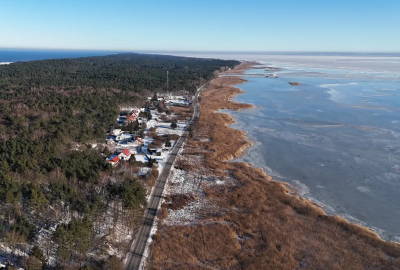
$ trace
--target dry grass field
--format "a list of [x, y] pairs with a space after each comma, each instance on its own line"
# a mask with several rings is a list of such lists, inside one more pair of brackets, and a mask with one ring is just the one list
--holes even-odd
[[[166, 203], [161, 213], [158, 231], [154, 238], [151, 248], [151, 259], [147, 266], [148, 269], [200, 270], [211, 269], [283, 269], [325, 269], [334, 270], [344, 269], [349, 270], [374, 269], [391, 270], [400, 269], [400, 245], [383, 241], [375, 234], [366, 228], [350, 223], [338, 216], [327, 216], [320, 208], [290, 192], [285, 184], [273, 181], [263, 171], [245, 163], [234, 163], [229, 160], [242, 154], [243, 150], [250, 145], [244, 133], [227, 126], [234, 121], [229, 115], [216, 112], [221, 109], [239, 110], [252, 107], [251, 105], [234, 103], [229, 100], [241, 90], [230, 85], [243, 83], [243, 79], [236, 77], [220, 77], [212, 82], [201, 94], [201, 115], [193, 136], [187, 144], [187, 148], [203, 150], [198, 152], [203, 156], [201, 167], [206, 168], [208, 173], [220, 177], [227, 177], [235, 179], [235, 185], [211, 185], [204, 188], [204, 196], [225, 211], [206, 215], [193, 224], [184, 226], [171, 226], [163, 225], [162, 218], [167, 216]], [[191, 194], [185, 196], [169, 196], [168, 203], [177, 200], [177, 207], [183, 207], [184, 203], [192, 201]], [[240, 66], [238, 71], [249, 67]]]

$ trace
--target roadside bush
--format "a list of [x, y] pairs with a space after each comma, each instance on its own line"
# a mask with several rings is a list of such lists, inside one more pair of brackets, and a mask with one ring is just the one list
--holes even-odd
[[120, 259], [119, 258], [115, 256], [110, 256], [104, 264], [102, 269], [107, 270], [124, 270], [124, 266]]

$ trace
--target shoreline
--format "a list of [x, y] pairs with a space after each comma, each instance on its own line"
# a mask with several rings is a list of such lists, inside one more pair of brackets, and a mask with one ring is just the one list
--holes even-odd
[[[351, 216], [352, 220], [350, 220], [345, 216], [349, 216], [348, 214], [342, 215], [336, 213], [336, 210], [330, 211], [332, 213], [327, 213], [325, 209], [332, 208], [330, 205], [326, 205], [312, 197], [313, 196], [301, 195], [302, 191], [301, 190], [302, 183], [300, 181], [297, 185], [297, 187], [290, 183], [285, 181], [282, 177], [277, 177], [283, 180], [275, 180], [273, 176], [269, 175], [264, 168], [256, 166], [256, 165], [250, 162], [242, 161], [239, 160], [235, 162], [244, 162], [247, 163], [251, 166], [263, 170], [270, 180], [278, 183], [282, 183], [294, 194], [309, 201], [312, 206], [316, 206], [322, 210], [325, 215], [334, 216], [338, 216], [344, 219], [348, 222], [359, 226], [375, 234], [380, 239], [385, 242], [399, 244], [400, 246], [400, 242], [394, 241], [389, 241], [382, 238], [378, 232], [379, 228], [370, 227], [366, 225], [366, 223]], [[246, 139], [250, 144], [250, 145], [244, 148], [239, 156], [233, 158], [228, 161], [235, 163], [234, 159], [241, 159], [250, 152], [253, 147], [255, 147], [256, 143], [250, 140], [246, 132], [242, 131], [240, 128], [236, 128], [241, 131], [244, 132]], [[251, 104], [244, 103], [237, 101], [232, 100], [237, 97], [237, 95], [244, 94], [244, 90], [235, 86], [242, 84], [247, 81], [247, 80], [240, 76], [237, 76], [244, 80], [242, 83], [230, 85], [240, 90], [240, 92], [231, 97], [230, 97], [229, 101], [234, 102], [240, 104], [245, 104], [253, 106], [245, 109], [253, 110], [257, 108], [255, 105]], [[240, 67], [238, 71], [230, 73], [240, 73], [245, 75], [244, 71], [254, 68], [257, 65], [261, 65], [261, 63], [255, 61], [251, 61]], [[222, 112], [229, 115], [232, 119], [232, 123], [227, 124], [229, 127], [235, 129], [232, 125], [237, 124], [237, 120], [228, 112]], [[296, 86], [301, 84], [297, 82], [289, 82], [289, 85]], [[259, 70], [263, 68], [258, 67]], [[240, 111], [239, 109], [234, 111]]]
[[[238, 103], [231, 101], [235, 96], [244, 91], [233, 86], [245, 82], [244, 78], [228, 76], [215, 79], [201, 94], [201, 115], [197, 132], [209, 140], [190, 140], [189, 147], [205, 149], [203, 165], [216, 176], [234, 179], [239, 182], [235, 186], [221, 187], [205, 187], [204, 193], [211, 202], [226, 210], [225, 212], [207, 216], [189, 225], [163, 225], [161, 217], [161, 225], [152, 245], [152, 269], [160, 269], [161, 265], [167, 269], [185, 269], [189, 264], [192, 269], [206, 269], [199, 265], [198, 261], [209, 263], [211, 257], [218, 257], [218, 261], [211, 264], [218, 268], [244, 264], [255, 266], [245, 268], [264, 267], [294, 269], [300, 265], [312, 265], [316, 268], [324, 267], [330, 269], [363, 269], [367, 266], [375, 265], [377, 258], [392, 257], [396, 261], [385, 261], [385, 267], [375, 269], [397, 269], [396, 262], [400, 260], [400, 247], [397, 243], [384, 241], [376, 233], [365, 227], [351, 223], [339, 216], [329, 216], [321, 208], [311, 201], [293, 194], [288, 183], [275, 181], [260, 168], [245, 162], [235, 162], [231, 160], [239, 157], [255, 143], [250, 142], [245, 132], [228, 126], [236, 122], [230, 114], [217, 112], [222, 109], [238, 110], [254, 108], [251, 104]], [[200, 240], [207, 248], [200, 256], [196, 251]], [[167, 250], [181, 251], [188, 254], [187, 258], [178, 257]], [[231, 72], [243, 71], [253, 65], [248, 64], [245, 68], [243, 63]], [[266, 245], [260, 254], [254, 253], [259, 245]], [[218, 256], [214, 253], [222, 250], [223, 254]], [[216, 224], [212, 228], [208, 225], [211, 221]], [[171, 263], [173, 257], [175, 262]]]
[[[381, 229], [376, 227], [370, 226], [369, 227], [367, 223], [352, 216], [348, 213], [341, 214], [335, 209], [331, 206], [323, 203], [315, 198], [310, 194], [309, 189], [306, 185], [299, 181], [296, 183], [289, 183], [287, 179], [277, 173], [272, 171], [272, 169], [267, 166], [260, 166], [255, 164], [250, 161], [245, 161], [242, 159], [246, 156], [250, 158], [249, 155], [250, 151], [260, 143], [254, 138], [251, 140], [246, 132], [245, 132], [247, 140], [252, 144], [243, 151], [244, 155], [236, 158], [238, 160], [231, 160], [231, 162], [245, 162], [251, 165], [261, 169], [272, 178], [271, 180], [276, 182], [285, 184], [292, 194], [295, 194], [302, 198], [308, 200], [310, 204], [318, 207], [322, 209], [326, 215], [331, 216], [338, 216], [344, 219], [350, 223], [360, 226], [365, 229], [370, 231], [373, 233], [383, 241], [390, 243], [400, 244], [400, 240], [398, 241], [392, 241], [384, 239], [379, 232]], [[251, 61], [252, 65], [247, 64], [241, 71], [235, 73], [242, 73], [247, 68], [251, 69], [254, 68], [254, 65], [261, 65], [261, 63]], [[231, 98], [235, 100], [237, 96], [245, 92], [243, 89], [239, 88], [241, 92]], [[300, 83], [296, 82], [289, 82], [290, 85], [294, 86], [301, 85]], [[252, 104], [253, 108], [248, 108], [253, 110], [258, 107]], [[234, 102], [242, 104], [242, 102], [236, 100], [232, 102]], [[233, 115], [229, 112], [224, 112], [231, 116]], [[235, 119], [233, 125], [238, 123]], [[256, 67], [256, 69], [260, 69], [263, 67]], [[241, 127], [236, 128], [242, 131]], [[236, 88], [237, 85], [231, 85]], [[233, 124], [229, 124], [230, 127]], [[243, 79], [240, 75], [239, 77]], [[236, 127], [231, 127], [235, 129]], [[271, 174], [268, 172], [271, 171]]]
[[[380, 228], [372, 227], [368, 226], [367, 223], [352, 216], [347, 213], [343, 215], [338, 213], [334, 208], [319, 201], [312, 196], [308, 196], [309, 192], [304, 195], [302, 189], [304, 189], [303, 183], [299, 182], [294, 185], [294, 184], [285, 181], [285, 179], [281, 176], [277, 176], [269, 175], [263, 166], [260, 167], [253, 163], [240, 160], [236, 161], [230, 160], [232, 162], [245, 162], [251, 165], [261, 169], [270, 177], [272, 181], [285, 184], [290, 191], [294, 194], [294, 193], [300, 197], [308, 200], [311, 205], [319, 207], [326, 215], [333, 216], [338, 216], [344, 219], [350, 223], [360, 226], [373, 233], [383, 241], [390, 243], [390, 242], [400, 244], [400, 241], [389, 241], [381, 237], [379, 233]], [[236, 159], [240, 159], [249, 154], [250, 151], [255, 147], [258, 142], [254, 142], [250, 140], [246, 132], [245, 133], [246, 138], [251, 145], [244, 149], [243, 154], [245, 154], [235, 158]], [[254, 68], [255, 65], [262, 65], [257, 62], [249, 62], [240, 71], [235, 73], [244, 73], [243, 70]], [[232, 97], [231, 102], [236, 96], [245, 92], [243, 89], [239, 88], [241, 92]], [[289, 82], [289, 85], [296, 86], [301, 84], [297, 82]], [[257, 108], [255, 105], [251, 104], [253, 107], [248, 109], [253, 110]], [[233, 125], [238, 122], [233, 118], [234, 123], [228, 125]], [[244, 104], [238, 101], [232, 101], [241, 104]], [[228, 112], [224, 112], [231, 116], [233, 116]], [[276, 181], [275, 178], [281, 179]], [[259, 66], [258, 69], [262, 69]], [[242, 77], [238, 76], [239, 77], [243, 79]], [[241, 130], [240, 128], [237, 129]]]
[[[255, 159], [250, 156], [250, 152], [256, 147], [261, 144], [254, 137], [252, 138], [245, 132], [246, 136], [248, 140], [251, 144], [249, 147], [245, 148], [242, 155], [229, 161], [234, 162], [244, 162], [248, 163], [252, 166], [262, 169], [268, 175], [273, 179], [270, 180], [276, 182], [285, 184], [292, 193], [297, 195], [302, 198], [309, 200], [311, 204], [315, 205], [320, 208], [324, 211], [326, 215], [333, 216], [339, 216], [345, 219], [349, 222], [358, 225], [367, 229], [371, 231], [377, 235], [381, 239], [386, 242], [391, 242], [395, 243], [400, 244], [400, 240], [396, 241], [395, 240], [391, 241], [386, 239], [382, 237], [380, 233], [381, 229], [377, 227], [370, 226], [365, 222], [354, 217], [347, 213], [342, 214], [338, 213], [336, 209], [331, 206], [320, 201], [311, 195], [310, 194], [309, 187], [296, 179], [296, 183], [288, 183], [289, 179], [287, 179], [278, 173], [271, 170], [271, 168], [265, 165], [256, 164], [251, 161], [245, 161], [246, 156], [249, 159]], [[233, 127], [230, 125], [240, 125], [230, 112], [223, 112], [233, 117], [235, 122], [232, 124], [227, 125], [232, 128], [242, 130], [242, 127]], [[254, 108], [249, 108], [250, 110], [254, 110], [258, 108], [258, 107], [252, 104]], [[244, 91], [240, 88], [243, 91], [237, 95], [242, 94]]]

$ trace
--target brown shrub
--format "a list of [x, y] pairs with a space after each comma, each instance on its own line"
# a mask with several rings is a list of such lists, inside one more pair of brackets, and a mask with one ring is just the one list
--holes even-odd
[[172, 194], [174, 195], [167, 196], [166, 201], [169, 202], [164, 205], [167, 209], [175, 210], [181, 209], [189, 203], [195, 201], [195, 196], [194, 198], [193, 194]]
[[43, 265], [42, 261], [41, 261], [37, 258], [33, 256], [28, 256], [24, 261], [24, 266], [26, 270], [38, 270], [42, 269]]
[[[163, 204], [158, 213], [158, 220], [159, 222], [163, 220], [168, 217], [168, 211], [167, 207]], [[161, 224], [162, 223], [159, 223], [159, 227]]]
[[[157, 256], [153, 256], [153, 269], [158, 269], [156, 266], [162, 264], [163, 269], [196, 269], [207, 269], [199, 265], [199, 261], [205, 264], [211, 261], [213, 266], [219, 269], [226, 269], [236, 265], [237, 261], [235, 257], [240, 252], [240, 246], [237, 241], [235, 232], [231, 227], [224, 224], [216, 223], [191, 227], [187, 226], [181, 227], [173, 232], [164, 234], [167, 231], [163, 228], [163, 232], [157, 238], [152, 240], [158, 243], [158, 249], [165, 251], [172, 250], [179, 246], [179, 252], [175, 252], [157, 253]], [[218, 239], [218, 242], [213, 241], [213, 239]]]
[[173, 141], [179, 140], [180, 136], [176, 134], [169, 134], [167, 137], [168, 140], [175, 140]]
[[164, 143], [164, 140], [154, 139], [148, 147], [150, 148], [154, 147], [155, 148], [161, 148]]
[[147, 179], [147, 183], [149, 187], [153, 187], [154, 186], [156, 181], [157, 181], [159, 174], [159, 172], [157, 168], [153, 166], [149, 175], [149, 178]]
[[175, 162], [174, 164], [174, 168], [191, 172], [196, 168], [196, 165], [191, 161], [185, 158], [178, 158]]

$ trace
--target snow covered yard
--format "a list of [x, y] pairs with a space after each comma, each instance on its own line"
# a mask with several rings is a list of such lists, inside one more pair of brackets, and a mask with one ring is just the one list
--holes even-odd
[[[222, 185], [233, 185], [237, 184], [234, 180], [229, 177], [222, 179], [214, 175], [210, 172], [207, 172], [200, 167], [200, 169], [196, 166], [196, 170], [190, 172], [176, 168], [172, 169], [170, 174], [164, 194], [166, 198], [180, 197], [180, 195], [192, 198], [185, 206], [172, 209], [175, 207], [169, 207], [177, 203], [173, 198], [171, 202], [164, 200], [164, 207], [168, 207], [168, 215], [162, 222], [162, 224], [167, 226], [178, 225], [182, 226], [189, 225], [194, 223], [201, 222], [202, 217], [209, 216], [216, 213], [224, 213], [227, 209], [222, 209], [216, 205], [206, 197], [204, 189], [208, 187]], [[196, 161], [196, 157], [184, 155], [184, 156], [180, 158], [191, 159]]]
[[184, 130], [186, 127], [188, 123], [187, 122], [181, 123], [182, 122], [177, 122], [177, 127], [174, 129], [171, 128], [171, 123], [159, 122], [158, 122], [156, 131], [158, 135], [166, 135], [175, 134], [181, 136], [183, 135]]
[[144, 155], [140, 154], [135, 154], [137, 155], [134, 155], [136, 161], [146, 163], [148, 162], [148, 158]]

